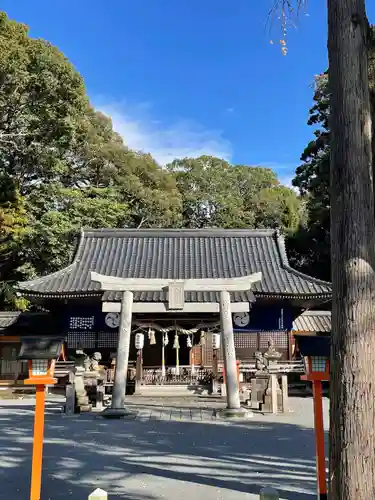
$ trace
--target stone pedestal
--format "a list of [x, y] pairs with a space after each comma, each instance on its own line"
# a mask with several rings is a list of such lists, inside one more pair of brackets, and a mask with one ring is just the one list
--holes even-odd
[[283, 402], [282, 393], [278, 382], [277, 375], [275, 374], [265, 372], [261, 372], [256, 374], [255, 378], [252, 379], [251, 384], [251, 396], [250, 403], [252, 408], [266, 412], [276, 413], [283, 411]]
[[118, 419], [126, 417], [130, 417], [134, 418], [136, 414], [132, 412], [125, 409], [125, 407], [123, 408], [106, 408], [101, 414], [102, 417], [108, 419]]
[[245, 419], [252, 418], [254, 414], [253, 413], [253, 412], [245, 408], [241, 407], [239, 408], [226, 408], [219, 410], [218, 409], [215, 413], [216, 418], [228, 419]]
[[141, 381], [137, 380], [135, 380], [135, 384], [134, 393], [136, 395], [140, 395], [142, 392], [142, 385]]
[[75, 374], [74, 384], [75, 398], [75, 411], [76, 413], [91, 411], [91, 407], [87, 393], [85, 387], [85, 381], [84, 376], [85, 374], [84, 369], [77, 368]]
[[74, 379], [69, 382], [66, 387], [66, 413], [71, 413], [73, 408], [76, 413], [91, 411], [93, 404], [99, 409], [104, 407], [104, 396], [105, 388], [103, 384], [106, 374], [105, 372], [99, 371], [85, 371], [83, 367], [76, 367], [74, 375]]
[[212, 394], [215, 395], [219, 394], [219, 384], [216, 378], [213, 378], [212, 381]]
[[221, 386], [221, 396], [226, 398], [227, 394], [226, 388], [226, 384], [222, 383]]
[[278, 379], [276, 374], [270, 374], [269, 377], [268, 386], [265, 392], [264, 401], [262, 405], [262, 411], [274, 413], [283, 412], [283, 406], [282, 393], [279, 384]]
[[261, 372], [256, 374], [255, 377], [251, 381], [251, 407], [254, 409], [260, 410], [263, 402], [266, 391], [268, 387], [269, 381], [269, 374]]

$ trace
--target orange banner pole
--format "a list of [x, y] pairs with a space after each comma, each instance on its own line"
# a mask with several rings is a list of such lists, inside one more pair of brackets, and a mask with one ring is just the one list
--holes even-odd
[[315, 380], [312, 382], [313, 386], [314, 416], [315, 435], [316, 453], [316, 465], [317, 473], [318, 495], [318, 500], [327, 500], [326, 464], [324, 434], [323, 412], [322, 391], [322, 384], [321, 380]]
[[43, 451], [44, 429], [45, 395], [45, 385], [36, 385], [36, 403], [34, 421], [34, 434], [33, 449], [32, 462], [31, 487], [30, 500], [40, 500], [41, 490], [42, 468]]

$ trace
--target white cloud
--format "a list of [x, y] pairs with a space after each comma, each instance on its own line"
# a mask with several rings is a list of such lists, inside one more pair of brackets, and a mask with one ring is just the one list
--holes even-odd
[[97, 104], [95, 108], [112, 118], [114, 128], [123, 138], [125, 144], [131, 149], [151, 154], [159, 164], [165, 165], [176, 158], [191, 157], [197, 157], [203, 155], [210, 155], [230, 161], [232, 156], [231, 145], [222, 135], [222, 131], [206, 129], [194, 122], [187, 120], [182, 120], [166, 125], [150, 116], [149, 110], [150, 106], [146, 104], [131, 106], [121, 103], [113, 104]]
[[294, 174], [290, 175], [284, 175], [286, 176], [280, 175], [278, 176], [281, 184], [293, 189], [295, 189], [292, 184], [292, 179], [294, 178]]

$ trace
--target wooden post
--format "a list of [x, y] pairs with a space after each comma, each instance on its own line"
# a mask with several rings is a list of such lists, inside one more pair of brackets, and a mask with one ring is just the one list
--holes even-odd
[[193, 376], [195, 373], [195, 365], [194, 346], [194, 334], [192, 334], [191, 341], [192, 346], [191, 346], [189, 355], [191, 367], [191, 375]]
[[140, 392], [142, 376], [142, 350], [140, 349], [137, 354], [136, 367], [135, 387], [135, 394], [139, 394]]
[[74, 414], [75, 410], [75, 388], [73, 383], [69, 382], [66, 384], [65, 391], [65, 395], [66, 399], [65, 406], [65, 413], [66, 415], [70, 415]]
[[121, 307], [121, 313], [119, 329], [118, 345], [116, 359], [114, 382], [112, 393], [112, 399], [111, 408], [105, 411], [103, 415], [112, 418], [116, 416], [121, 417], [127, 414], [125, 410], [125, 402], [126, 386], [131, 335], [132, 319], [133, 293], [130, 291], [124, 291], [122, 296]]
[[259, 500], [279, 500], [279, 495], [278, 491], [272, 488], [266, 487], [265, 487], [260, 490]]
[[323, 414], [322, 393], [322, 384], [321, 380], [314, 380], [313, 385], [314, 418], [315, 433], [316, 455], [317, 482], [318, 484], [318, 500], [327, 500], [326, 462], [325, 455], [324, 432]]
[[218, 369], [218, 354], [217, 349], [213, 349], [212, 370], [212, 392], [213, 394], [217, 394], [219, 389], [218, 384], [218, 376], [219, 378]]
[[271, 380], [271, 405], [273, 415], [278, 413], [278, 393], [277, 395], [278, 383], [277, 378], [275, 374], [270, 374]]
[[281, 381], [282, 399], [282, 403], [283, 413], [285, 413], [289, 411], [289, 405], [288, 386], [288, 376], [284, 374], [284, 375], [281, 376]]
[[96, 407], [98, 410], [102, 410], [104, 406], [104, 402], [105, 386], [101, 383], [96, 385]]
[[42, 467], [43, 451], [44, 429], [45, 396], [45, 385], [36, 385], [36, 401], [34, 421], [34, 433], [33, 448], [32, 463], [31, 486], [30, 500], [40, 500], [41, 488]]
[[165, 363], [165, 334], [163, 334], [162, 345], [162, 377], [164, 378], [166, 374]]
[[230, 295], [228, 291], [220, 291], [220, 310], [221, 328], [223, 351], [225, 374], [227, 397], [227, 408], [231, 410], [238, 410], [241, 408], [240, 403], [239, 387], [238, 387], [236, 359], [234, 342], [233, 327], [231, 311]]
[[[203, 348], [205, 340], [204, 337], [202, 340], [202, 333], [201, 331], [200, 346], [200, 366], [203, 366], [204, 364], [204, 350]], [[205, 335], [204, 332], [203, 335]]]
[[251, 379], [251, 396], [250, 394], [251, 402], [251, 406], [254, 410], [255, 409], [259, 410], [260, 406], [260, 401], [258, 401], [258, 395], [257, 388], [258, 390], [257, 378], [255, 377]]
[[108, 493], [103, 490], [99, 488], [96, 489], [96, 490], [89, 495], [88, 500], [108, 500]]
[[179, 357], [179, 346], [177, 346], [176, 349], [176, 372], [175, 372], [177, 376], [180, 374]]

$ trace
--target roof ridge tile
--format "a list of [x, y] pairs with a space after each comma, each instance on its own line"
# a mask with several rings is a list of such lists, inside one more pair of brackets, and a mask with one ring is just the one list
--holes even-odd
[[164, 229], [158, 228], [100, 228], [96, 229], [88, 228], [83, 228], [81, 232], [84, 238], [92, 237], [103, 238], [114, 236], [123, 237], [129, 237], [129, 235], [133, 235], [137, 237], [156, 237], [185, 237], [189, 236], [194, 237], [221, 237], [227, 237], [240, 236], [244, 237], [248, 236], [259, 237], [272, 237], [275, 233], [275, 229], [254, 229], [246, 228], [234, 229], [212, 228], [187, 229], [171, 228]]
[[[331, 297], [331, 284], [293, 270], [289, 264], [283, 237], [277, 230], [229, 229], [211, 228], [207, 229], [110, 229], [82, 230], [80, 239], [72, 264], [49, 275], [18, 284], [18, 289], [26, 295], [62, 296], [100, 294], [98, 284], [90, 282], [90, 271], [130, 278], [160, 278], [177, 279], [227, 277], [236, 277], [262, 271], [262, 281], [254, 285], [254, 293], [259, 296], [286, 297], [306, 296]], [[148, 300], [155, 300], [155, 294], [142, 294]], [[208, 295], [203, 294], [201, 297], [204, 302]]]

